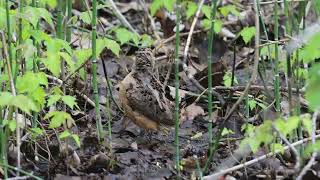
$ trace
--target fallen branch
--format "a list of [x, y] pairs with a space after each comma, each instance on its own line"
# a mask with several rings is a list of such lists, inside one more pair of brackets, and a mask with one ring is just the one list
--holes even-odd
[[[227, 169], [221, 170], [213, 174], [206, 176], [203, 177], [204, 180], [212, 180], [216, 179], [220, 176], [233, 171], [249, 166], [265, 159], [281, 152], [281, 150], [275, 150], [275, 152], [271, 152], [265, 155], [263, 155], [259, 157], [241, 164], [237, 165]], [[309, 141], [313, 139], [310, 137], [309, 137], [291, 144], [294, 147], [300, 145]], [[318, 135], [314, 136], [316, 140], [317, 139], [320, 138], [320, 134], [316, 134]], [[285, 146], [284, 149], [285, 151], [290, 149], [290, 147], [289, 146]]]
[[[315, 150], [312, 154], [311, 158], [307, 164], [305, 166], [300, 173], [297, 178], [297, 180], [301, 180], [303, 177], [311, 167], [315, 161], [316, 158], [318, 154]], [[315, 139], [316, 133], [316, 121], [319, 113], [318, 109], [316, 112], [314, 112], [312, 119], [312, 135], [311, 140], [312, 138], [312, 144], [315, 144], [316, 142], [316, 137]]]

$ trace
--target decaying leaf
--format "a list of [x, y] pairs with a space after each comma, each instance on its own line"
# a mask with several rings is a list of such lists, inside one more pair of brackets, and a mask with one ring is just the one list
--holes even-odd
[[194, 103], [190, 105], [185, 108], [184, 107], [181, 111], [181, 119], [182, 123], [183, 121], [192, 120], [196, 117], [201, 115], [205, 115], [205, 113], [202, 107], [199, 106]]

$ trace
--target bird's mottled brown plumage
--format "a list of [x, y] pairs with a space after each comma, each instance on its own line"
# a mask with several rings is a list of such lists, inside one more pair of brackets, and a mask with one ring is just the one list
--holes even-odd
[[172, 117], [172, 113], [173, 107], [170, 101], [166, 99], [164, 94], [162, 85], [157, 78], [156, 79], [153, 73], [154, 63], [154, 57], [150, 49], [143, 49], [145, 50], [138, 51], [136, 55], [136, 60], [134, 66], [132, 70], [125, 78], [120, 84], [120, 100], [126, 116], [127, 116], [136, 124], [141, 127], [145, 129], [152, 130], [159, 130], [161, 127], [174, 125], [174, 121]]

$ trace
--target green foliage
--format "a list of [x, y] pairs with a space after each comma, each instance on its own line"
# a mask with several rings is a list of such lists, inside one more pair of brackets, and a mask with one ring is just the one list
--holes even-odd
[[308, 144], [304, 152], [303, 151], [303, 156], [307, 158], [308, 157], [314, 152], [318, 152], [319, 154], [320, 150], [320, 140], [316, 140], [316, 141], [313, 145], [312, 143]]
[[68, 128], [70, 128], [73, 124], [74, 126], [74, 121], [70, 114], [66, 112], [60, 111], [53, 111], [48, 113], [47, 113], [44, 118], [45, 119], [50, 119], [49, 128], [56, 128], [61, 127], [65, 122]]
[[195, 2], [191, 1], [187, 1], [185, 2], [184, 3], [185, 7], [186, 5], [186, 18], [188, 19], [193, 16], [196, 12], [198, 8], [197, 4]]
[[231, 13], [232, 14], [236, 16], [240, 16], [240, 14], [235, 5], [225, 5], [227, 6], [223, 6], [219, 8], [219, 12], [220, 11], [222, 15], [226, 17], [227, 15]]
[[314, 64], [309, 73], [308, 85], [306, 91], [306, 99], [308, 100], [310, 108], [314, 110], [320, 108], [320, 70], [320, 64]]
[[246, 44], [254, 37], [255, 33], [255, 27], [246, 27], [242, 29], [239, 34], [243, 39]]
[[31, 131], [32, 138], [35, 138], [44, 134], [44, 130], [38, 127], [34, 128], [30, 128], [29, 131], [30, 133]]
[[2, 126], [6, 126], [11, 130], [9, 131], [14, 132], [16, 128], [16, 124], [17, 125], [15, 120], [6, 120], [6, 119], [2, 121]]
[[254, 110], [257, 106], [257, 105], [263, 109], [266, 109], [267, 108], [265, 104], [262, 103], [257, 101], [254, 99], [250, 98], [248, 102], [249, 108], [250, 110]]
[[22, 111], [30, 115], [31, 115], [31, 111], [33, 111], [38, 112], [39, 110], [37, 106], [33, 100], [26, 96], [21, 94], [16, 96], [13, 96], [11, 93], [7, 92], [0, 92], [0, 99], [1, 99], [0, 103], [0, 107], [2, 107], [9, 106], [18, 108]]
[[50, 26], [53, 30], [54, 28], [54, 24], [52, 20], [52, 16], [50, 12], [43, 8], [39, 8], [28, 6], [24, 8], [26, 9], [25, 10], [23, 14], [19, 14], [19, 17], [24, 19], [31, 23], [34, 28], [36, 27], [40, 19], [44, 19]]
[[115, 29], [116, 38], [119, 40], [121, 45], [130, 41], [131, 39], [134, 43], [134, 44], [138, 46], [139, 44], [139, 35], [135, 33], [133, 33], [128, 30], [124, 28], [119, 28]]
[[78, 146], [79, 148], [80, 146], [80, 139], [78, 135], [70, 133], [68, 130], [65, 130], [65, 131], [59, 134], [59, 138], [62, 139], [69, 137], [73, 138], [76, 143]]
[[315, 35], [311, 37], [309, 41], [304, 46], [304, 47], [299, 50], [299, 57], [302, 62], [307, 63], [313, 62], [316, 59], [320, 58], [320, 33], [316, 33]]
[[161, 8], [165, 7], [169, 12], [173, 12], [174, 8], [175, 0], [154, 0], [151, 5], [150, 8], [150, 12], [153, 17], [157, 11]]
[[76, 102], [76, 98], [72, 96], [66, 95], [61, 95], [63, 94], [59, 88], [55, 88], [53, 94], [49, 96], [47, 104], [47, 107], [49, 107], [55, 104], [59, 101], [61, 101], [65, 104], [71, 109], [73, 109], [75, 107], [79, 108], [78, 107]]
[[[228, 71], [224, 74], [223, 78], [224, 84], [226, 87], [231, 87], [232, 83], [232, 73], [229, 71]], [[235, 76], [234, 79], [234, 83], [237, 84], [238, 84], [238, 82]]]
[[258, 126], [248, 125], [242, 126], [242, 130], [247, 132], [245, 133], [246, 137], [241, 143], [241, 147], [245, 147], [245, 145], [249, 145], [251, 149], [253, 152], [257, 152], [261, 145], [264, 144], [265, 146], [269, 146], [272, 150], [280, 150], [280, 152], [283, 152], [283, 147], [281, 144], [273, 143], [277, 141], [276, 140], [277, 136], [272, 135], [274, 134], [273, 126], [285, 137], [289, 137], [293, 133], [296, 131], [300, 124], [302, 124], [302, 125], [306, 131], [310, 134], [311, 132], [311, 120], [310, 115], [303, 115], [299, 116], [292, 116], [287, 119], [284, 119], [280, 118], [273, 121], [267, 120], [262, 124]]
[[119, 56], [120, 48], [119, 44], [115, 41], [107, 38], [102, 38], [104, 39], [97, 39], [97, 55], [99, 55], [102, 51], [105, 48], [110, 49], [115, 55]]
[[234, 131], [230, 130], [232, 129], [224, 128], [222, 131], [221, 136], [225, 136], [229, 135], [234, 134]]
[[[223, 25], [221, 21], [219, 20], [215, 20], [214, 25], [214, 31], [215, 33], [219, 33], [221, 30]], [[211, 28], [211, 20], [207, 19], [205, 19], [201, 21], [201, 23], [204, 28], [205, 29], [207, 30]]]

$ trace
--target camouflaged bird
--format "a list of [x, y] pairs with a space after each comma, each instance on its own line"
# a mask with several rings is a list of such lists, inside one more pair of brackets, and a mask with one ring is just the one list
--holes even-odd
[[173, 105], [165, 96], [164, 90], [163, 86], [157, 78], [155, 78], [153, 71], [155, 60], [151, 50], [149, 49], [141, 49], [136, 54], [136, 59], [132, 70], [124, 79], [120, 84], [119, 89], [120, 93], [120, 97], [121, 104], [126, 116], [130, 118], [134, 123], [142, 128], [149, 130], [163, 130], [167, 129], [166, 127], [174, 125], [173, 115]]

